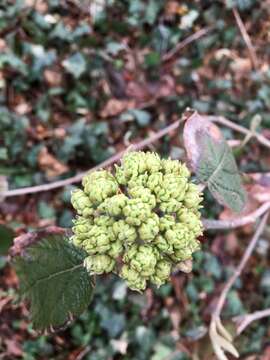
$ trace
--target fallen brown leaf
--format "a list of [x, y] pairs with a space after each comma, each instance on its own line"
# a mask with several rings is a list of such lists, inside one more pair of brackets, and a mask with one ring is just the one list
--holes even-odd
[[44, 73], [44, 77], [46, 81], [48, 84], [49, 85], [53, 87], [54, 86], [60, 86], [62, 83], [63, 79], [62, 75], [59, 71], [52, 69], [45, 69]]
[[53, 177], [58, 176], [68, 171], [68, 167], [62, 163], [51, 154], [49, 153], [47, 148], [43, 147], [40, 152], [38, 156], [38, 163], [41, 169], [45, 172], [48, 177]]
[[249, 186], [249, 191], [252, 198], [261, 203], [268, 201], [269, 201], [270, 197], [270, 185], [266, 186], [261, 185], [257, 184], [253, 184], [255, 185]]
[[4, 342], [6, 346], [8, 354], [11, 355], [21, 357], [23, 353], [21, 346], [16, 340], [12, 339], [5, 339]]
[[135, 101], [133, 100], [120, 100], [113, 98], [108, 101], [104, 108], [100, 113], [100, 115], [102, 118], [106, 118], [115, 116], [120, 114], [124, 111], [135, 107]]

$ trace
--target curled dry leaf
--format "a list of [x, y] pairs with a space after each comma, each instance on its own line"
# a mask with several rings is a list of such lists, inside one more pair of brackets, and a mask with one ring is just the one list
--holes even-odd
[[200, 116], [197, 112], [194, 112], [187, 117], [184, 128], [184, 142], [188, 158], [192, 168], [196, 174], [199, 181], [207, 185], [212, 194], [221, 204], [229, 207], [234, 211], [239, 212], [244, 208], [246, 201], [246, 193], [244, 189], [232, 151], [228, 145], [218, 127], [204, 117]]
[[225, 354], [225, 351], [231, 354], [237, 358], [239, 357], [239, 356], [238, 352], [234, 346], [233, 347], [232, 340], [233, 340], [231, 335], [225, 328], [222, 324], [220, 318], [218, 317], [213, 317], [210, 325], [209, 334], [211, 342], [213, 346], [214, 351], [218, 359], [219, 360], [228, 360], [228, 358]]

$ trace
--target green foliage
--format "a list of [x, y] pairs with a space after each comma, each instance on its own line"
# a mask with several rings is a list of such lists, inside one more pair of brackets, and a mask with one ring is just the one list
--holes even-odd
[[5, 226], [0, 224], [0, 257], [3, 255], [7, 255], [9, 249], [12, 244], [14, 237], [14, 232], [9, 228]]
[[220, 199], [220, 203], [224, 203], [235, 211], [242, 211], [246, 201], [246, 196], [234, 157], [231, 150], [225, 141], [215, 142], [211, 137], [207, 135], [198, 140], [200, 147], [201, 145], [202, 152], [197, 173], [198, 179], [203, 182], [207, 183], [209, 189], [216, 198]]
[[[187, 106], [208, 114], [222, 115], [248, 128], [255, 114], [261, 116], [262, 122], [257, 131], [263, 130], [268, 137], [266, 126], [270, 129], [269, 78], [267, 44], [267, 9], [264, 1], [253, 0], [201, 1], [146, 1], [142, 0], [106, 1], [106, 5], [95, 17], [89, 14], [89, 0], [75, 1], [48, 0], [39, 2], [18, 0], [3, 0], [0, 5], [0, 28], [1, 38], [0, 61], [0, 174], [7, 175], [10, 188], [44, 183], [50, 180], [39, 166], [38, 156], [41, 148], [45, 146], [59, 160], [67, 164], [70, 170], [64, 177], [85, 169], [103, 160], [130, 142], [136, 141], [177, 119]], [[36, 337], [30, 325], [24, 332], [24, 314], [19, 315], [20, 307], [5, 307], [1, 313], [5, 323], [24, 343], [22, 359], [29, 360], [43, 358], [66, 359], [90, 344], [91, 350], [85, 356], [85, 360], [102, 360], [112, 358], [135, 360], [148, 360], [169, 348], [175, 354], [176, 340], [167, 341], [168, 334], [176, 333], [172, 324], [175, 314], [172, 310], [180, 308], [172, 284], [167, 284], [154, 292], [152, 307], [148, 309], [146, 295], [134, 295], [123, 286], [123, 282], [111, 278], [97, 285], [97, 295], [89, 311], [80, 316], [78, 320], [55, 341], [54, 337]], [[181, 322], [177, 328], [181, 343], [191, 349], [208, 348], [207, 336], [194, 340], [189, 334], [200, 334], [201, 327], [206, 327], [211, 304], [217, 294], [216, 290], [227, 280], [226, 269], [232, 263], [237, 264], [240, 249], [231, 248], [231, 240], [210, 235], [204, 242], [204, 251], [195, 255], [193, 274], [180, 290], [188, 296], [187, 308], [181, 310]], [[8, 198], [7, 205], [13, 211], [9, 227], [20, 228], [39, 226], [39, 217], [54, 219], [61, 226], [68, 227], [73, 214], [69, 206], [68, 195], [52, 192], [40, 197], [36, 194], [27, 204], [32, 210], [25, 212], [25, 201]], [[229, 311], [236, 312], [240, 299], [249, 313], [270, 306], [268, 261], [266, 255], [259, 254], [254, 260], [261, 270], [256, 279], [261, 285], [256, 287], [253, 277], [234, 290]], [[126, 109], [120, 114], [101, 119], [101, 112], [109, 99], [117, 99], [119, 87], [114, 78], [124, 78], [124, 89], [140, 84], [139, 99], [131, 92], [131, 99], [136, 98], [135, 109]], [[241, 353], [262, 352], [267, 340], [267, 320], [256, 322], [237, 339]], [[259, 172], [267, 170], [269, 164], [252, 139], [241, 151], [241, 160], [237, 154], [240, 171]], [[247, 50], [232, 13], [232, 7], [237, 7], [259, 58], [258, 70], [251, 69]], [[163, 63], [162, 57], [182, 41], [206, 26], [213, 26], [213, 31], [181, 49], [171, 61]], [[166, 156], [183, 156], [183, 150], [176, 137], [170, 142], [167, 137], [155, 145], [158, 152]], [[216, 217], [221, 212], [221, 207], [206, 191], [204, 217]], [[121, 331], [115, 336], [109, 333], [101, 323], [104, 308], [107, 316], [119, 320]], [[63, 64], [75, 54], [81, 54], [76, 60], [82, 72], [78, 80]], [[8, 281], [9, 268], [5, 266], [6, 257], [0, 257], [1, 285]], [[39, 211], [35, 220], [34, 200], [51, 203], [55, 213], [42, 204], [37, 207]], [[128, 346], [126, 355], [119, 352], [119, 342]], [[228, 140], [234, 138], [235, 134], [229, 130], [223, 133]], [[4, 224], [6, 220], [6, 205], [0, 208]], [[239, 247], [245, 240], [242, 231], [239, 235]], [[210, 358], [210, 354], [202, 352], [198, 358]], [[58, 138], [57, 133], [60, 129], [66, 135]], [[180, 5], [177, 9], [169, 8], [172, 3]], [[119, 313], [125, 316], [124, 327], [120, 317]], [[42, 10], [39, 3], [46, 4], [46, 11]], [[111, 80], [108, 62], [113, 71]], [[14, 291], [6, 295], [14, 298]], [[188, 359], [182, 353], [179, 358]]]
[[22, 296], [30, 300], [33, 323], [34, 327], [39, 330], [51, 330], [65, 325], [68, 321], [82, 313], [87, 307], [92, 299], [93, 289], [93, 284], [91, 279], [83, 266], [83, 262], [86, 255], [84, 251], [73, 246], [66, 238], [59, 235], [54, 235], [43, 239], [27, 248], [21, 256], [17, 256], [13, 261], [16, 271], [19, 276]]

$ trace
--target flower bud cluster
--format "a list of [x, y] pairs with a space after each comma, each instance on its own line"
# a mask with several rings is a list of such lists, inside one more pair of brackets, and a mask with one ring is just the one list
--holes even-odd
[[200, 245], [197, 239], [202, 233], [202, 227], [199, 210], [201, 206], [202, 196], [197, 186], [189, 181], [190, 173], [186, 166], [177, 160], [161, 159], [156, 153], [146, 152], [130, 152], [123, 157], [121, 165], [115, 167], [114, 174], [105, 170], [91, 172], [84, 177], [82, 182], [83, 190], [78, 189], [73, 191], [71, 201], [78, 215], [74, 221], [73, 232], [73, 242], [78, 246], [83, 248], [89, 255], [85, 260], [85, 265], [90, 274], [99, 274], [115, 272], [126, 281], [131, 289], [140, 291], [145, 289], [148, 281], [159, 286], [165, 283], [169, 278], [173, 266], [180, 262], [191, 258], [193, 252], [199, 249]]

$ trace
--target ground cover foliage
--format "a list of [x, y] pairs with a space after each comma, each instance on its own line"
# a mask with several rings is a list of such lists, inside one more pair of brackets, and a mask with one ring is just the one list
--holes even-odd
[[[270, 90], [269, 51], [269, 3], [249, 0], [229, 1], [188, 1], [179, 3], [174, 1], [108, 1], [104, 3], [53, 0], [45, 1], [3, 1], [0, 5], [0, 174], [7, 179], [10, 189], [39, 184], [67, 177], [101, 162], [133, 142], [138, 141], [178, 119], [188, 106], [204, 114], [222, 115], [247, 128], [254, 127], [268, 138], [270, 133], [269, 100]], [[202, 240], [203, 250], [195, 255], [192, 274], [186, 275], [181, 273], [172, 276], [172, 282], [158, 289], [150, 288], [142, 295], [128, 291], [125, 285], [113, 276], [98, 281], [94, 299], [87, 312], [80, 316], [72, 326], [54, 335], [37, 335], [32, 328], [26, 307], [18, 301], [18, 282], [14, 271], [8, 264], [6, 254], [14, 236], [36, 228], [52, 225], [70, 227], [73, 211], [70, 205], [70, 192], [73, 187], [69, 186], [55, 191], [7, 199], [0, 204], [1, 221], [0, 232], [0, 317], [0, 353], [3, 358], [42, 359], [78, 359], [84, 355], [84, 359], [193, 359], [195, 355], [200, 359], [211, 359], [212, 351], [207, 333], [211, 312], [222, 287], [238, 262], [253, 231], [251, 224], [237, 230], [207, 233]], [[269, 264], [269, 228], [259, 241], [257, 248], [244, 273], [229, 293], [223, 317], [233, 333], [233, 316], [270, 307]], [[267, 359], [269, 355], [269, 323], [267, 319], [255, 323], [234, 341], [243, 358], [252, 359]], [[233, 149], [240, 170], [244, 172], [266, 172], [269, 168], [269, 151], [252, 139]], [[165, 137], [153, 146], [162, 156], [184, 157], [182, 134], [178, 133], [171, 137]], [[231, 9], [237, 9], [246, 27], [256, 51], [258, 61], [253, 65]], [[204, 217], [226, 218], [228, 211], [214, 201], [212, 195], [206, 191]], [[208, 29], [206, 34], [173, 54], [179, 43], [201, 29]], [[226, 139], [244, 139], [228, 128], [221, 128]]]

